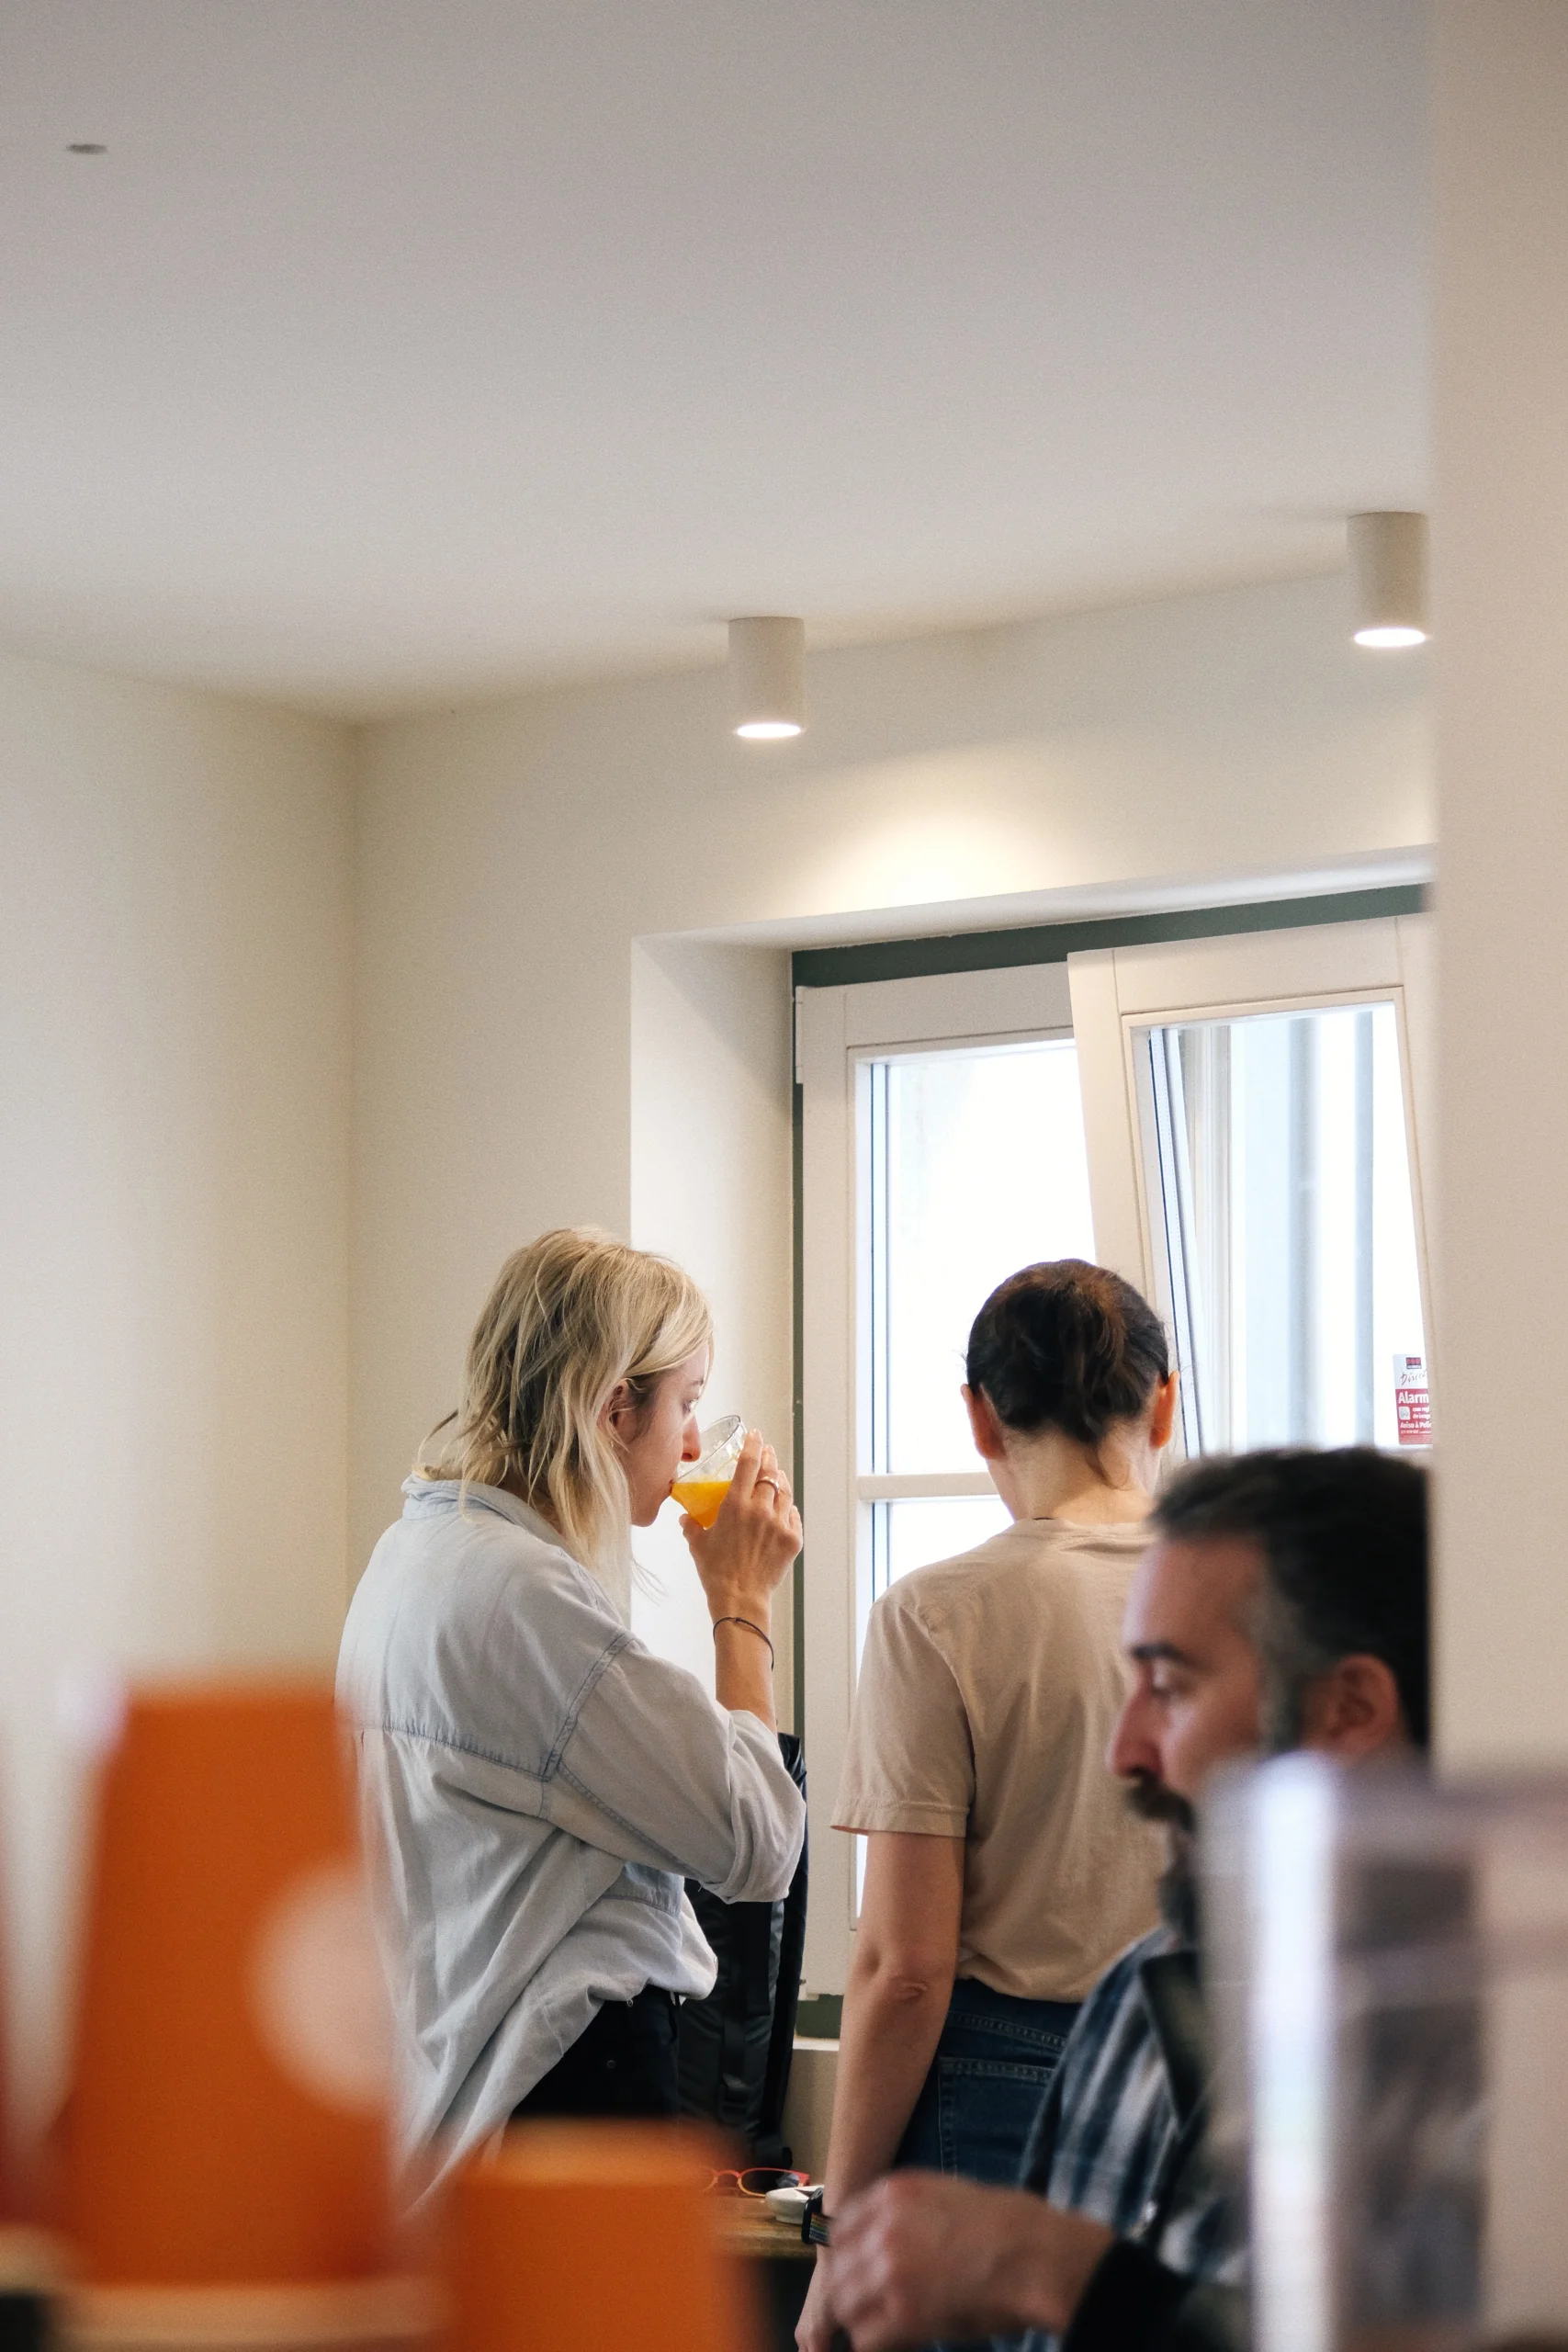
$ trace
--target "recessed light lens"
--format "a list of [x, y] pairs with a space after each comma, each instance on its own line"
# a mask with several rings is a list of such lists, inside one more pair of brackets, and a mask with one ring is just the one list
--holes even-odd
[[802, 732], [801, 725], [793, 721], [762, 719], [744, 722], [737, 726], [734, 731], [739, 737], [755, 741], [773, 741], [795, 737]]
[[1428, 631], [1413, 627], [1391, 625], [1371, 627], [1355, 631], [1355, 642], [1364, 647], [1387, 650], [1411, 647], [1427, 641]]

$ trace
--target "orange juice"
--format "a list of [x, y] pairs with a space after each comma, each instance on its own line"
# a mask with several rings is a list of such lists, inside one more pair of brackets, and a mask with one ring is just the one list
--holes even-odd
[[729, 1487], [729, 1479], [705, 1478], [676, 1479], [671, 1487], [672, 1498], [704, 1528], [712, 1527]]

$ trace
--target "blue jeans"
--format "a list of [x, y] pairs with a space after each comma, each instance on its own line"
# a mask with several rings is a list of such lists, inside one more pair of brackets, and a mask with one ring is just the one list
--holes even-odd
[[923, 2167], [993, 2185], [1013, 2185], [1018, 2177], [1026, 2141], [1077, 2014], [1078, 2004], [1026, 2000], [997, 1993], [975, 1979], [956, 1980], [935, 2055], [895, 2159], [895, 2168]]

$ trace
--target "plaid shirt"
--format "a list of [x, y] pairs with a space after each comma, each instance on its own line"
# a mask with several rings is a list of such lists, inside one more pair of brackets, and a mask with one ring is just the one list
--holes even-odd
[[[1235, 2283], [1242, 2270], [1233, 2194], [1209, 2164], [1204, 2141], [1208, 2066], [1195, 1950], [1164, 1927], [1132, 1946], [1098, 1983], [1080, 2013], [1026, 2148], [1020, 2184], [1065, 2210], [1084, 2213], [1143, 2247], [1168, 2269], [1190, 2278]], [[1035, 2334], [1024, 2341], [1035, 2352], [1052, 2340]]]

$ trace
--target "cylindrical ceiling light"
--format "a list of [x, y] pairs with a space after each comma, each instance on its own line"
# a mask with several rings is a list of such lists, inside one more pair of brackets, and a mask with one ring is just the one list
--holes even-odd
[[780, 740], [799, 734], [805, 726], [805, 625], [799, 617], [767, 616], [733, 618], [728, 622], [728, 662], [736, 735], [750, 740]]
[[1366, 647], [1384, 649], [1410, 647], [1427, 639], [1427, 517], [1420, 512], [1383, 511], [1353, 514], [1348, 520], [1348, 548], [1355, 603], [1354, 642]]

